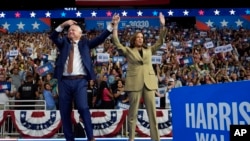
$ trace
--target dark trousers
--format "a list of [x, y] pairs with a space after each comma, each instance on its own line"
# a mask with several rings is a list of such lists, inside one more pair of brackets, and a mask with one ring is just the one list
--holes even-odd
[[74, 98], [74, 100], [76, 105], [79, 113], [83, 120], [84, 125], [86, 133], [88, 140], [91, 140], [93, 137], [93, 129], [91, 119], [90, 111], [88, 106], [87, 95], [87, 80], [85, 79], [72, 79], [74, 80], [68, 79], [63, 79], [58, 81], [59, 95], [59, 104], [60, 102], [59, 108], [61, 116], [62, 123], [64, 135], [65, 135], [66, 141], [74, 141], [74, 134], [72, 130], [72, 122], [71, 118], [72, 108], [72, 102]]

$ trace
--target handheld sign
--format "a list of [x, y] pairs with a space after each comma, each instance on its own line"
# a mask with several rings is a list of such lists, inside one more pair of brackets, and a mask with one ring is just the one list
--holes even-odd
[[55, 70], [54, 69], [53, 65], [49, 62], [45, 64], [44, 65], [37, 68], [37, 72], [40, 76], [44, 76], [49, 73], [51, 73]]

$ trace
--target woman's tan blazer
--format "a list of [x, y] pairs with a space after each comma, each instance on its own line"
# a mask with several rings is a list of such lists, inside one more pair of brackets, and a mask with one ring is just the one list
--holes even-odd
[[113, 37], [113, 42], [118, 48], [122, 50], [125, 55], [128, 65], [126, 73], [125, 86], [125, 91], [138, 91], [142, 89], [144, 85], [149, 89], [151, 90], [158, 89], [158, 87], [157, 78], [152, 65], [152, 54], [153, 54], [162, 46], [165, 41], [166, 34], [167, 32], [167, 28], [163, 27], [165, 28], [161, 28], [159, 37], [155, 44], [146, 48], [143, 48], [143, 56], [142, 58], [137, 48], [132, 48], [123, 46], [119, 41], [118, 37]]

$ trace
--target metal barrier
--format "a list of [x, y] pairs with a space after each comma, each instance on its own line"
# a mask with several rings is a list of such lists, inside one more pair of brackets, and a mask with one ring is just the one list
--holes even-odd
[[[31, 107], [31, 106], [35, 108], [35, 110], [46, 110], [46, 101], [44, 100], [7, 100], [4, 106], [4, 110], [12, 110], [18, 108], [24, 108]], [[9, 114], [7, 118], [0, 129], [1, 133], [1, 135], [0, 137], [7, 137], [9, 136], [14, 137], [18, 137], [20, 136], [20, 132], [19, 134], [14, 127], [14, 125], [10, 117], [10, 115]], [[28, 105], [32, 102], [33, 104], [34, 102], [36, 103], [32, 105]], [[21, 103], [23, 104], [20, 104]]]
[[[42, 110], [46, 110], [46, 101], [44, 100], [10, 100], [6, 101], [6, 102], [4, 106], [4, 110], [14, 109], [18, 108], [27, 107], [31, 107], [31, 106], [35, 108], [36, 109]], [[35, 104], [34, 105], [30, 105], [30, 103], [34, 103], [35, 101]], [[21, 103], [23, 104], [20, 104]]]

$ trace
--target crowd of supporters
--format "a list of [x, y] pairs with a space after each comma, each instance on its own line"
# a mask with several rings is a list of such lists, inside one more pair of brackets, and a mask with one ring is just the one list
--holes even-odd
[[[161, 63], [153, 64], [159, 84], [159, 88], [165, 88], [164, 94], [156, 90], [156, 97], [160, 97], [161, 101], [159, 108], [167, 108], [168, 106], [166, 95], [172, 88], [201, 85], [226, 83], [239, 81], [250, 80], [250, 31], [242, 28], [234, 29], [223, 28], [206, 31], [199, 31], [194, 28], [185, 29], [176, 27], [178, 26], [168, 26], [169, 30], [166, 38], [166, 42], [155, 55], [161, 56], [162, 60]], [[57, 80], [53, 78], [53, 73], [41, 74], [36, 69], [48, 63], [54, 64], [58, 53], [56, 48], [49, 38], [49, 33], [16, 33], [1, 34], [0, 39], [0, 85], [3, 85], [0, 89], [0, 108], [3, 109], [5, 102], [11, 99], [20, 100], [41, 100], [45, 99], [47, 104], [47, 109], [58, 109], [59, 103], [57, 102], [59, 94], [57, 88]], [[124, 79], [126, 75], [126, 60], [121, 62], [111, 60], [116, 56], [124, 56], [113, 44], [111, 37], [90, 52], [96, 73], [97, 79], [89, 81], [88, 92], [88, 102], [91, 109], [99, 108], [108, 109], [121, 108], [120, 105], [128, 105], [128, 98], [126, 93], [123, 88], [125, 84]], [[154, 44], [158, 37], [159, 27], [139, 28], [127, 26], [119, 31], [119, 38], [122, 44], [129, 46], [130, 37], [134, 32], [141, 31], [144, 35], [145, 40], [148, 45]], [[110, 57], [110, 61], [106, 62], [97, 62], [97, 53], [108, 53]], [[100, 30], [90, 30], [85, 35], [90, 39], [100, 34]], [[232, 48], [226, 51], [216, 52], [215, 49], [220, 46], [225, 46], [229, 44]], [[11, 82], [11, 89], [4, 89], [5, 82]], [[207, 42], [212, 42], [214, 46], [208, 47], [203, 45]], [[33, 105], [30, 109], [36, 109]], [[141, 106], [143, 109], [143, 98]], [[27, 107], [22, 108], [27, 110]]]

